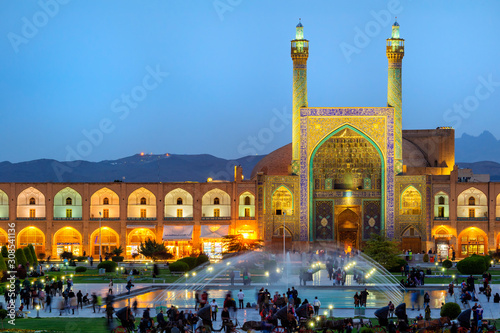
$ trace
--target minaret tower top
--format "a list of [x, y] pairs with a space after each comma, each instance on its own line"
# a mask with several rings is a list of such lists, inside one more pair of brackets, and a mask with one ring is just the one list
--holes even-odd
[[399, 62], [403, 59], [404, 55], [404, 39], [400, 38], [400, 34], [399, 29], [400, 27], [396, 16], [396, 20], [392, 26], [392, 31], [391, 38], [387, 38], [386, 49], [386, 54], [389, 60], [389, 62], [393, 61], [395, 62]]
[[304, 40], [303, 26], [299, 17], [299, 22], [296, 27], [296, 34], [295, 39], [291, 41], [291, 56], [293, 60], [297, 60], [301, 58], [306, 61], [308, 56], [309, 41], [305, 39]]

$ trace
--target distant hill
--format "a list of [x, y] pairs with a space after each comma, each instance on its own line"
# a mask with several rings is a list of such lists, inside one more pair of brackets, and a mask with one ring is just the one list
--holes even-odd
[[81, 161], [61, 162], [55, 160], [45, 159], [16, 163], [0, 162], [0, 182], [111, 182], [117, 180], [128, 182], [172, 182], [193, 181], [204, 182], [210, 177], [216, 180], [234, 180], [234, 165], [242, 165], [245, 179], [249, 179], [252, 170], [255, 164], [264, 156], [260, 155], [243, 157], [235, 160], [227, 160], [206, 154], [198, 155], [178, 155], [174, 154], [154, 155], [142, 155], [138, 154], [126, 158], [96, 162]]
[[464, 133], [461, 137], [455, 140], [455, 161], [461, 161], [469, 163], [484, 161], [492, 161], [500, 163], [500, 140], [497, 140], [493, 134], [488, 131], [485, 131], [476, 137]]
[[478, 162], [471, 163], [459, 162], [455, 163], [461, 168], [468, 168], [472, 169], [474, 174], [490, 174], [490, 181], [500, 181], [500, 164], [496, 162], [490, 161], [482, 161]]

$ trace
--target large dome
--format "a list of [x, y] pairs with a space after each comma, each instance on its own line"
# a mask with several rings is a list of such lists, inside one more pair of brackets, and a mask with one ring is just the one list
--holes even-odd
[[289, 175], [290, 173], [289, 169], [292, 159], [292, 142], [270, 153], [258, 162], [253, 169], [251, 174], [251, 178], [254, 178], [257, 174], [257, 173], [261, 172], [267, 175]]
[[429, 167], [430, 165], [423, 151], [419, 147], [409, 140], [403, 138], [403, 163], [409, 167]]

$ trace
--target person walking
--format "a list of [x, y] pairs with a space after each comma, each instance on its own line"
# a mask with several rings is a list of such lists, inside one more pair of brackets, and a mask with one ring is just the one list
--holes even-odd
[[231, 286], [234, 286], [235, 274], [234, 270], [233, 272], [232, 270], [229, 275], [231, 284]]
[[427, 304], [427, 306], [425, 308], [425, 319], [426, 321], [430, 321], [431, 319], [431, 310], [429, 304]]
[[484, 291], [485, 296], [487, 297], [487, 300], [489, 303], [490, 299], [492, 293], [492, 290], [490, 286], [491, 285], [487, 285]]
[[430, 302], [430, 296], [427, 291], [424, 296], [424, 301], [423, 306], [425, 310], [426, 308], [426, 306], [428, 306]]
[[391, 300], [388, 305], [389, 309], [389, 312], [391, 319], [394, 315], [394, 313], [395, 307], [394, 305]]
[[211, 315], [212, 321], [216, 321], [217, 319], [217, 315], [218, 305], [215, 299], [214, 298], [210, 304], [211, 310]]
[[318, 316], [319, 314], [319, 308], [320, 310], [321, 303], [318, 298], [317, 295], [313, 301], [313, 305], [314, 311], [315, 316]]
[[83, 308], [83, 295], [81, 291], [80, 289], [76, 295], [77, 297], [77, 309], [78, 307], [79, 306], [80, 306], [82, 310]]
[[52, 300], [52, 296], [49, 294], [46, 295], [46, 300], [45, 313], [48, 309], [49, 311], [49, 313], [51, 313], [52, 305], [51, 307]]
[[244, 308], [244, 293], [241, 288], [237, 296], [239, 301], [239, 308], [242, 309]]
[[108, 285], [108, 294], [111, 295], [113, 294], [113, 279], [111, 278]]
[[93, 292], [91, 298], [92, 296], [92, 301], [93, 313], [96, 313], [97, 300], [97, 296], [95, 292]]

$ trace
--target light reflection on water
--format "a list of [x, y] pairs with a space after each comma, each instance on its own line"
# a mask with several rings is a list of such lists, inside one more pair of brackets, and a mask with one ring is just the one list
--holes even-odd
[[[180, 308], [187, 308], [194, 309], [195, 303], [195, 291], [184, 289], [177, 290], [157, 290], [136, 296], [130, 299], [130, 303], [137, 299], [139, 308], [153, 307], [161, 302], [163, 306], [169, 306], [174, 305]], [[354, 294], [364, 289], [359, 289], [299, 289], [299, 298], [303, 300], [307, 298], [310, 303], [316, 295], [320, 301], [324, 310], [331, 304], [336, 308], [354, 308]], [[385, 306], [388, 302], [387, 298], [383, 292], [376, 290], [371, 290], [368, 288], [369, 295], [367, 301], [367, 308], [379, 308]], [[442, 303], [444, 303], [447, 294], [445, 290], [433, 290], [428, 292], [431, 298], [430, 308], [440, 308]], [[228, 291], [227, 289], [214, 289], [208, 290], [209, 296], [209, 301], [215, 299], [219, 307], [222, 307], [223, 301]], [[250, 304], [256, 302], [256, 295], [257, 289], [254, 290], [244, 289], [245, 296], [244, 303], [250, 302]], [[411, 308], [410, 293], [417, 292], [420, 294], [420, 305], [422, 308], [424, 291], [413, 291], [411, 290], [403, 296], [408, 308]], [[114, 307], [122, 307], [128, 305], [128, 300], [116, 301]], [[239, 289], [234, 289], [232, 293], [235, 300]], [[276, 290], [271, 287], [268, 289], [273, 296]], [[282, 293], [284, 290], [277, 290]]]

